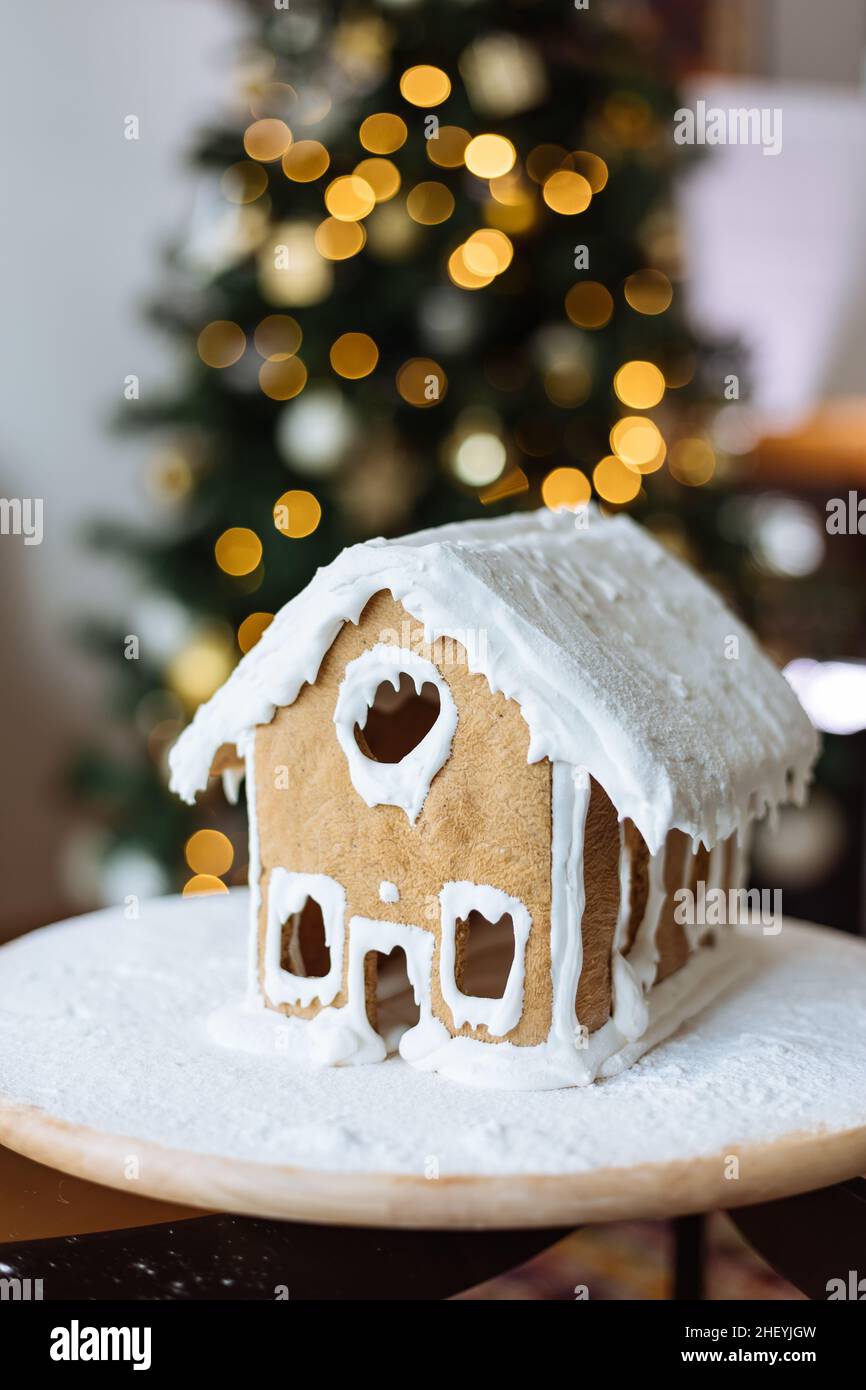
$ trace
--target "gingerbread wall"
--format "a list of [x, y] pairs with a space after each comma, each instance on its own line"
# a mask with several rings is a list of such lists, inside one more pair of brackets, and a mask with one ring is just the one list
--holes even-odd
[[[529, 732], [516, 703], [491, 692], [485, 677], [469, 672], [464, 648], [455, 642], [431, 649], [421, 643], [422, 628], [388, 593], [372, 597], [357, 625], [346, 624], [324, 658], [314, 685], [305, 685], [293, 705], [279, 709], [271, 723], [256, 730], [255, 774], [261, 869], [259, 952], [261, 985], [270, 873], [276, 867], [331, 876], [346, 889], [348, 922], [353, 915], [426, 927], [435, 934], [432, 993], [433, 1011], [453, 1032], [453, 1023], [439, 988], [439, 891], [447, 881], [466, 880], [498, 888], [525, 904], [533, 921], [526, 951], [524, 1009], [519, 1024], [505, 1037], [514, 1044], [533, 1045], [547, 1038], [551, 1020], [552, 992], [550, 957], [551, 857], [551, 764], [527, 762]], [[435, 663], [447, 681], [459, 715], [450, 758], [435, 777], [414, 827], [398, 806], [367, 806], [353, 787], [332, 719], [345, 665], [378, 642], [396, 640]], [[619, 830], [616, 812], [602, 788], [593, 781], [585, 843], [586, 906], [583, 925], [584, 959], [576, 1000], [578, 1017], [591, 1033], [603, 1025], [611, 1011], [610, 957], [619, 904]], [[697, 875], [686, 840], [673, 834], [667, 868], [668, 894], [659, 929], [659, 979], [678, 969], [685, 959], [686, 936], [673, 920], [673, 892]], [[629, 937], [632, 942], [647, 898], [647, 853], [642, 839], [627, 822], [625, 839], [633, 858]], [[397, 884], [401, 899], [393, 905], [380, 902], [379, 885], [383, 879]], [[321, 1006], [279, 1006], [283, 1012], [311, 1018]], [[490, 1041], [486, 1028], [466, 1025], [459, 1034]], [[373, 959], [368, 957], [368, 990], [375, 990]], [[344, 1005], [346, 959], [343, 985], [333, 1005]]]

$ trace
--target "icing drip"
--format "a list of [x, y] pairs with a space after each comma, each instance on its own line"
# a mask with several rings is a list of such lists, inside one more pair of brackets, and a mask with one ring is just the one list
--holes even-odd
[[370, 951], [389, 954], [397, 947], [405, 951], [409, 979], [420, 1014], [418, 1024], [404, 1032], [399, 1043], [399, 1053], [408, 1062], [438, 1047], [449, 1038], [448, 1029], [433, 1015], [430, 989], [434, 941], [433, 934], [415, 926], [384, 922], [354, 915], [349, 921], [347, 979], [348, 1003], [342, 1008], [323, 1009], [309, 1024], [307, 1041], [313, 1060], [324, 1065], [345, 1064], [356, 1065], [383, 1061], [387, 1053], [385, 1041], [371, 1026], [366, 1009], [365, 958]]
[[221, 775], [224, 794], [228, 802], [232, 805], [238, 804], [241, 783], [245, 774], [238, 768], [232, 767], [224, 770]]
[[[501, 1037], [518, 1024], [523, 1009], [524, 989], [525, 949], [531, 925], [531, 918], [526, 908], [518, 899], [490, 886], [462, 881], [447, 883], [439, 894], [441, 913], [440, 982], [443, 1000], [452, 1013], [455, 1029], [468, 1023], [475, 1027], [485, 1025], [492, 1036]], [[455, 976], [457, 922], [468, 918], [473, 910], [479, 912], [491, 923], [496, 923], [505, 914], [511, 915], [514, 932], [514, 955], [503, 995], [500, 999], [465, 995], [458, 987]]]
[[661, 915], [667, 896], [665, 881], [666, 853], [667, 845], [663, 844], [661, 849], [650, 857], [648, 869], [648, 895], [643, 917], [635, 937], [634, 943], [628, 958], [631, 972], [644, 995], [655, 981], [659, 957], [657, 936]]
[[632, 872], [632, 864], [623, 822], [620, 822], [619, 890], [620, 894], [618, 916], [612, 948], [611, 964], [612, 1018], [616, 1028], [623, 1037], [633, 1041], [645, 1031], [648, 1019], [648, 1010], [643, 988], [630, 960], [623, 952], [628, 937]]
[[554, 763], [552, 771], [551, 934], [551, 965], [553, 988], [553, 1012], [551, 1043], [571, 1067], [580, 1064], [576, 1050], [582, 1041], [575, 1013], [575, 1002], [583, 958], [581, 925], [585, 903], [583, 855], [585, 826], [591, 792], [589, 778], [567, 764]]
[[[334, 716], [337, 738], [346, 756], [352, 785], [368, 806], [391, 805], [401, 807], [412, 824], [422, 807], [433, 778], [448, 759], [457, 722], [457, 711], [449, 687], [436, 666], [410, 650], [380, 643], [347, 664], [339, 690]], [[363, 727], [379, 686], [388, 681], [398, 691], [402, 673], [410, 676], [419, 695], [425, 683], [433, 684], [439, 693], [440, 711], [435, 723], [419, 744], [397, 763], [376, 762], [366, 756], [355, 739], [355, 725]]]
[[[265, 991], [272, 1004], [288, 1004], [308, 1006], [314, 1002], [330, 1005], [341, 988], [346, 900], [343, 887], [327, 875], [294, 873], [278, 867], [272, 870], [269, 882], [267, 924], [264, 958], [265, 968]], [[296, 914], [300, 914], [310, 897], [321, 907], [326, 945], [330, 954], [330, 970], [322, 977], [309, 977], [301, 974], [303, 963], [299, 955], [292, 955], [295, 932], [290, 943], [290, 962], [298, 973], [285, 969], [281, 963], [283, 926]]]
[[248, 1006], [265, 1007], [259, 979], [259, 920], [261, 904], [261, 867], [256, 795], [255, 762], [255, 733], [248, 735], [245, 744], [245, 776], [249, 834], [249, 859], [248, 880], [250, 888], [246, 996]]

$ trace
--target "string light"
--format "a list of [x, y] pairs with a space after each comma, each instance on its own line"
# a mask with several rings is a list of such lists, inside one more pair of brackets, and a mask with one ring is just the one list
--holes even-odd
[[416, 407], [425, 408], [437, 405], [445, 396], [447, 389], [447, 377], [440, 365], [430, 358], [412, 358], [403, 364], [397, 372], [396, 383], [399, 394], [406, 402]]
[[591, 187], [587, 179], [576, 172], [567, 169], [556, 171], [547, 178], [543, 186], [542, 193], [545, 203], [554, 211], [562, 215], [575, 215], [584, 211], [589, 205], [592, 195]]
[[646, 269], [634, 273], [625, 280], [624, 293], [627, 303], [637, 312], [647, 315], [657, 315], [665, 311], [672, 301], [673, 291], [669, 279], [661, 271]]
[[609, 174], [608, 167], [604, 160], [597, 155], [589, 151], [579, 150], [571, 153], [568, 157], [567, 165], [585, 178], [590, 185], [591, 190], [594, 195], [602, 191], [608, 182]]
[[401, 180], [399, 171], [392, 161], [384, 158], [375, 157], [359, 162], [354, 171], [354, 175], [364, 180], [372, 189], [377, 203], [388, 201], [396, 195], [400, 188]]
[[289, 490], [282, 494], [274, 505], [273, 513], [275, 527], [284, 536], [295, 539], [303, 538], [313, 533], [318, 526], [321, 518], [321, 506], [313, 494], [304, 490]]
[[318, 225], [315, 234], [315, 245], [320, 255], [327, 259], [336, 261], [348, 259], [360, 252], [366, 243], [367, 234], [363, 224], [356, 222], [342, 222], [330, 216]]
[[256, 569], [262, 558], [262, 544], [256, 533], [249, 528], [233, 527], [224, 531], [217, 540], [214, 547], [216, 561], [220, 569], [231, 576], [240, 576], [248, 574]]
[[355, 175], [338, 177], [330, 183], [325, 193], [325, 204], [331, 216], [341, 221], [357, 221], [367, 216], [372, 210], [376, 202], [374, 190], [366, 180]]
[[197, 340], [197, 350], [202, 361], [209, 367], [223, 369], [232, 365], [240, 359], [246, 349], [246, 335], [239, 325], [231, 321], [218, 320], [207, 325], [200, 333]]
[[596, 491], [603, 500], [616, 505], [622, 505], [634, 499], [640, 491], [641, 483], [641, 476], [614, 455], [609, 455], [597, 463], [593, 471], [593, 484]]
[[365, 149], [375, 155], [387, 155], [402, 147], [407, 138], [408, 130], [405, 122], [396, 114], [382, 112], [371, 115], [363, 121], [359, 131], [360, 142]]
[[360, 379], [369, 375], [374, 369], [378, 361], [379, 353], [376, 343], [369, 335], [359, 332], [347, 332], [339, 337], [333, 344], [330, 351], [330, 360], [332, 367], [337, 374], [348, 379]]
[[267, 117], [256, 121], [246, 129], [243, 139], [245, 151], [250, 158], [260, 162], [272, 162], [281, 158], [292, 142], [292, 132], [283, 120]]
[[676, 480], [688, 486], [700, 486], [708, 482], [713, 476], [716, 466], [716, 457], [713, 449], [707, 440], [701, 437], [689, 437], [680, 440], [672, 447], [669, 462], [669, 470]]
[[264, 394], [274, 401], [285, 401], [291, 399], [300, 394], [306, 384], [308, 375], [305, 365], [298, 356], [268, 360], [263, 363], [259, 372], [259, 384]]
[[451, 279], [459, 288], [474, 291], [488, 286], [494, 278], [493, 274], [482, 276], [473, 271], [466, 263], [464, 256], [464, 246], [460, 245], [450, 256], [447, 265], [448, 273]]
[[571, 287], [565, 297], [565, 307], [567, 315], [573, 324], [583, 329], [596, 330], [605, 326], [611, 318], [614, 307], [614, 300], [607, 288], [599, 282], [591, 281], [581, 281]]
[[512, 262], [514, 251], [513, 244], [505, 234], [495, 229], [486, 228], [473, 233], [462, 246], [463, 262], [469, 270], [482, 277], [492, 277], [503, 273]]
[[431, 107], [439, 105], [447, 99], [451, 91], [451, 83], [447, 74], [439, 68], [428, 65], [419, 65], [406, 70], [400, 78], [400, 93], [410, 104], [420, 107]]
[[232, 866], [234, 855], [232, 843], [226, 835], [214, 829], [203, 829], [193, 833], [185, 844], [185, 856], [187, 864], [195, 873], [219, 876], [226, 874]]
[[618, 457], [630, 467], [644, 474], [654, 472], [661, 468], [665, 460], [666, 450], [665, 442], [656, 424], [645, 416], [627, 416], [617, 421], [610, 433], [610, 445]]
[[166, 681], [169, 687], [180, 699], [187, 709], [194, 709], [213, 694], [227, 679], [233, 667], [236, 653], [231, 633], [217, 629], [200, 634], [173, 656], [166, 669]]
[[472, 139], [466, 147], [463, 156], [466, 167], [479, 178], [492, 179], [504, 176], [512, 170], [516, 160], [516, 150], [511, 141], [501, 135], [491, 134], [482, 134]]
[[182, 897], [220, 893], [228, 893], [228, 887], [220, 878], [209, 874], [197, 874], [186, 882], [182, 890]]
[[294, 307], [315, 304], [325, 298], [332, 288], [333, 280], [332, 268], [316, 248], [315, 227], [309, 223], [299, 221], [281, 223], [272, 228], [271, 236], [259, 251], [258, 262], [259, 283], [263, 295], [270, 303], [290, 305]]
[[458, 445], [454, 453], [453, 468], [456, 476], [462, 481], [472, 486], [480, 487], [492, 483], [503, 473], [507, 460], [507, 454], [505, 446], [499, 436], [490, 432], [483, 431], [470, 433]]
[[222, 176], [221, 187], [224, 196], [229, 202], [239, 205], [251, 203], [258, 199], [268, 186], [268, 175], [261, 165], [250, 161], [241, 161], [229, 167]]
[[588, 478], [581, 470], [573, 467], [558, 467], [549, 472], [543, 481], [541, 490], [543, 503], [552, 511], [567, 510], [577, 510], [587, 505], [591, 496], [591, 488]]
[[255, 646], [274, 618], [274, 614], [265, 612], [255, 612], [250, 614], [242, 621], [237, 630], [237, 641], [241, 651], [245, 653]]
[[300, 347], [302, 340], [302, 332], [296, 321], [288, 315], [270, 315], [263, 319], [255, 330], [254, 341], [256, 350], [263, 358], [275, 360], [284, 360], [294, 355]]
[[471, 140], [470, 133], [459, 126], [440, 126], [438, 132], [426, 141], [426, 152], [428, 159], [439, 167], [448, 168], [457, 168], [463, 165], [465, 152]]
[[434, 181], [425, 181], [414, 186], [407, 196], [406, 210], [412, 220], [423, 225], [437, 225], [447, 220], [451, 215], [455, 206], [454, 196], [444, 184]]
[[619, 399], [626, 405], [634, 409], [643, 410], [652, 408], [662, 400], [665, 389], [664, 376], [658, 367], [648, 361], [632, 360], [622, 365], [614, 375], [614, 390]]
[[282, 156], [282, 170], [291, 181], [303, 183], [315, 181], [326, 172], [330, 164], [330, 156], [324, 145], [317, 141], [309, 139], [299, 141], [291, 145]]

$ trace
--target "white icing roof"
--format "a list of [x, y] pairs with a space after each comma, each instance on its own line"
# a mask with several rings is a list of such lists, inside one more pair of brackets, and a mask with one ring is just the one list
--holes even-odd
[[530, 731], [530, 762], [548, 758], [585, 768], [602, 784], [622, 817], [630, 817], [654, 852], [673, 826], [711, 845], [769, 807], [803, 796], [818, 749], [817, 736], [789, 686], [743, 626], [706, 584], [625, 515], [606, 520], [593, 508], [583, 529], [569, 513], [534, 512], [440, 527], [395, 540], [375, 539], [350, 548], [316, 574], [306, 589], [287, 604], [220, 690], [202, 706], [171, 752], [171, 787], [189, 802], [206, 786], [213, 755], [223, 743], [243, 743], [244, 735], [295, 699], [304, 683], [315, 681], [321, 661], [346, 620], [356, 622], [372, 594], [388, 589], [426, 629], [428, 640], [443, 636], [469, 641], [470, 668], [485, 675], [492, 689], [518, 702]]

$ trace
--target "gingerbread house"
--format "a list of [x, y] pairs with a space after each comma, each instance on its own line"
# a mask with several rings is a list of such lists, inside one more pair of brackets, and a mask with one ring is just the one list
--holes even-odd
[[[710, 588], [629, 518], [542, 511], [445, 526], [395, 540], [374, 540], [346, 550], [285, 607], [221, 689], [202, 707], [171, 753], [172, 788], [190, 802], [214, 773], [244, 773], [250, 832], [250, 978], [246, 1014], [279, 1025], [288, 1055], [324, 1064], [377, 1063], [395, 1047], [408, 1063], [475, 1084], [531, 1088], [581, 1084], [623, 1068], [693, 1011], [728, 977], [727, 929], [679, 922], [674, 896], [684, 885], [733, 886], [742, 881], [751, 823], [783, 802], [803, 800], [817, 749], [816, 736], [787, 683]], [[385, 1028], [387, 965], [399, 960], [414, 1000], [412, 1026]]]

